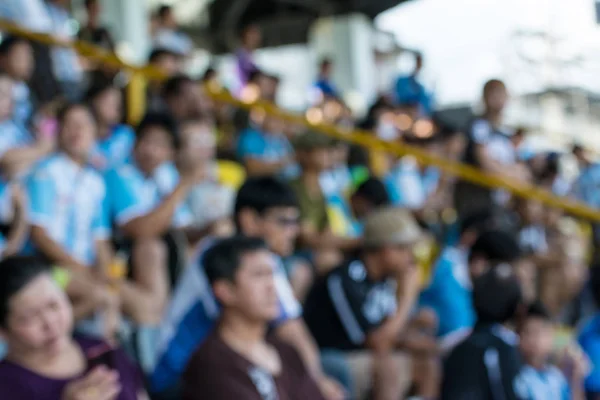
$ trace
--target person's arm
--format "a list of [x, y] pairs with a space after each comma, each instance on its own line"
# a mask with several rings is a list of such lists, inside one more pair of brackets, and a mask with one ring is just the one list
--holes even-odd
[[26, 169], [51, 153], [53, 147], [51, 143], [41, 142], [38, 141], [32, 145], [10, 149], [5, 152], [0, 159], [0, 168], [4, 169], [10, 173], [8, 174], [14, 174]]
[[25, 196], [20, 186], [13, 185], [11, 194], [14, 213], [10, 231], [8, 234], [3, 253], [2, 254], [4, 257], [17, 254], [22, 248], [24, 243], [27, 238], [28, 230], [29, 226], [26, 217], [26, 201]]
[[248, 156], [243, 159], [248, 175], [250, 176], [271, 175], [279, 173], [280, 171], [292, 162], [292, 159], [286, 158], [280, 160], [274, 161], [267, 161], [252, 157]]

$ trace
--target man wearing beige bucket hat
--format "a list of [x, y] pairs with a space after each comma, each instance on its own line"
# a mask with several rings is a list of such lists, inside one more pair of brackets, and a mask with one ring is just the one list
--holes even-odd
[[[352, 374], [355, 391], [352, 399], [363, 399], [371, 389], [373, 399], [384, 399], [401, 398], [411, 381], [411, 358], [397, 351], [420, 288], [415, 257], [412, 251], [415, 245], [423, 236], [423, 232], [409, 211], [399, 208], [385, 207], [375, 211], [366, 218], [364, 229], [363, 244], [359, 258], [346, 263], [332, 271], [320, 281], [315, 284], [306, 301], [304, 314], [306, 322], [321, 349], [325, 351], [334, 349], [343, 353]], [[425, 393], [417, 393], [425, 398], [432, 395]]]

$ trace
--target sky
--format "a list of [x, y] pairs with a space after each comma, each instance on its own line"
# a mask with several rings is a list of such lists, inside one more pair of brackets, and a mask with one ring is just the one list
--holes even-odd
[[[470, 102], [479, 97], [482, 84], [489, 78], [498, 77], [506, 81], [511, 91], [517, 93], [536, 91], [548, 86], [577, 86], [600, 92], [600, 25], [596, 25], [593, 0], [412, 0], [380, 15], [375, 22], [379, 29], [393, 33], [401, 46], [421, 50], [425, 57], [425, 67], [422, 78], [435, 90], [438, 103], [447, 104]], [[518, 37], [514, 34], [519, 31], [539, 31], [551, 33], [557, 40], [555, 46], [549, 46], [547, 42], [539, 39]], [[400, 65], [408, 70], [411, 61], [404, 59]], [[576, 59], [581, 61], [576, 65], [551, 60], [572, 61]], [[529, 63], [523, 60], [523, 53], [535, 61]]]

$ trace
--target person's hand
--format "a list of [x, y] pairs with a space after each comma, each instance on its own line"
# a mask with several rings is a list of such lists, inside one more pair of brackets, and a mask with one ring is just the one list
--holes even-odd
[[418, 268], [416, 264], [414, 264], [402, 271], [397, 275], [397, 293], [399, 298], [404, 299], [412, 299], [416, 298], [420, 291], [420, 281], [419, 283], [420, 276]]
[[11, 187], [10, 191], [11, 195], [11, 200], [14, 207], [24, 207], [26, 201], [26, 197], [25, 192], [20, 184], [16, 183], [12, 184], [11, 183]]
[[110, 370], [105, 367], [101, 366], [96, 368], [82, 378], [68, 384], [64, 389], [61, 396], [61, 400], [116, 400], [121, 390], [118, 373]]
[[327, 400], [344, 400], [347, 396], [346, 392], [342, 386], [338, 382], [327, 376], [323, 375], [317, 382], [322, 395]]

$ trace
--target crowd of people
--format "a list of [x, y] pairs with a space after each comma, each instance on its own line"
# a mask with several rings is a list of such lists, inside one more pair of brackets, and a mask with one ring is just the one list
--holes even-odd
[[[600, 392], [600, 338], [597, 309], [600, 298], [600, 275], [596, 270], [599, 233], [559, 209], [460, 180], [409, 156], [398, 157], [352, 145], [289, 123], [258, 108], [249, 112], [211, 101], [206, 85], [222, 85], [218, 72], [210, 67], [202, 77], [188, 77], [182, 68], [193, 44], [178, 29], [169, 6], [160, 8], [153, 23], [155, 45], [147, 62], [167, 72], [168, 80], [147, 86], [147, 113], [135, 127], [124, 123], [123, 77], [116, 71], [87, 61], [69, 49], [56, 49], [5, 35], [0, 44], [0, 333], [5, 352], [0, 365], [0, 396], [23, 400], [357, 399], [538, 400], [599, 398]], [[503, 179], [533, 185], [598, 206], [597, 166], [579, 145], [571, 150], [579, 165], [579, 177], [569, 182], [561, 172], [561, 154], [523, 152], [524, 131], [505, 128], [502, 117], [509, 95], [502, 80], [489, 80], [482, 89], [483, 112], [464, 127], [451, 127], [435, 115], [433, 98], [417, 80], [423, 57], [418, 54], [415, 73], [398, 79], [390, 95], [381, 95], [361, 121], [352, 114], [334, 83], [334, 59], [323, 59], [313, 89], [317, 95], [306, 115], [349, 132], [355, 126], [370, 130], [380, 139], [403, 143], [452, 161], [462, 161]], [[236, 95], [276, 102], [279, 79], [253, 61], [253, 52], [260, 44], [260, 29], [251, 25], [241, 32], [237, 58], [239, 87], [229, 89]], [[65, 1], [2, 1], [0, 15], [28, 28], [64, 37]], [[110, 32], [98, 23], [99, 2], [85, 1], [89, 16], [78, 37], [109, 49], [115, 48]]]

